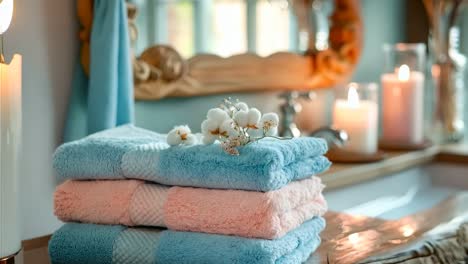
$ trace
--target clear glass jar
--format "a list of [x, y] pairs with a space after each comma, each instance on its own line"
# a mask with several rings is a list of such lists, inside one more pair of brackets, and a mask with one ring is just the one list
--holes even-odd
[[432, 71], [433, 81], [435, 85], [436, 97], [437, 128], [440, 128], [438, 135], [442, 136], [441, 140], [444, 142], [456, 142], [463, 139], [465, 130], [464, 121], [463, 103], [461, 101], [464, 96], [465, 71], [466, 65], [466, 58], [458, 52], [458, 30], [453, 28], [457, 21], [463, 13], [463, 9], [468, 6], [468, 1], [444, 0], [428, 0], [423, 2], [426, 9], [429, 20], [430, 32], [429, 36], [430, 50], [430, 54], [433, 61]]
[[403, 65], [407, 65], [412, 71], [416, 71], [425, 72], [426, 68], [426, 45], [423, 43], [404, 43], [388, 44], [388, 43], [383, 45], [384, 65], [384, 72], [387, 73], [395, 72], [399, 67]]

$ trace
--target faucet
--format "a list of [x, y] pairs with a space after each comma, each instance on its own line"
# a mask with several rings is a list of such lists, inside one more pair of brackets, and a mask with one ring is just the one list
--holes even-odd
[[305, 93], [300, 93], [296, 91], [289, 92], [283, 93], [278, 96], [286, 101], [280, 106], [282, 113], [282, 125], [283, 129], [282, 130], [281, 135], [285, 137], [300, 137], [301, 133], [294, 120], [297, 113], [301, 112], [302, 108], [301, 104], [296, 100], [300, 98], [304, 98], [311, 99], [315, 97], [315, 93], [311, 92]]
[[344, 146], [349, 139], [349, 137], [346, 131], [342, 130], [334, 129], [330, 127], [323, 127], [314, 131], [307, 136], [322, 138], [326, 140], [329, 147], [330, 148], [340, 148]]
[[[281, 136], [286, 137], [301, 137], [301, 132], [295, 123], [295, 118], [296, 114], [302, 110], [302, 105], [296, 100], [300, 98], [304, 98], [307, 100], [312, 100], [316, 99], [316, 93], [311, 91], [307, 92], [300, 93], [296, 91], [279, 94], [281, 98], [286, 101], [280, 106], [282, 113], [282, 127]], [[331, 127], [322, 127], [305, 136], [318, 137], [322, 138], [326, 140], [329, 148], [336, 147], [341, 148], [348, 140], [348, 134], [343, 130], [338, 130]]]

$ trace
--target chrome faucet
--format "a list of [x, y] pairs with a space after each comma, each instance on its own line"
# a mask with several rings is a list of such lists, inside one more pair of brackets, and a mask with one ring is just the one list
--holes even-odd
[[315, 97], [315, 93], [311, 92], [301, 93], [294, 91], [290, 92], [282, 93], [279, 97], [285, 100], [285, 103], [280, 106], [282, 113], [282, 130], [281, 135], [285, 137], [300, 137], [301, 133], [294, 121], [297, 113], [301, 112], [302, 108], [301, 104], [299, 103], [297, 99], [302, 98], [311, 99]]
[[340, 148], [344, 146], [349, 139], [347, 132], [343, 130], [340, 130], [334, 129], [330, 127], [323, 127], [314, 131], [307, 136], [322, 138], [326, 140], [329, 147], [330, 148], [335, 147]]
[[[302, 105], [298, 101], [299, 98], [303, 98], [307, 100], [312, 100], [316, 99], [316, 92], [306, 92], [300, 93], [296, 91], [291, 92], [287, 92], [280, 95], [280, 97], [286, 101], [281, 105], [282, 117], [282, 127], [281, 136], [286, 137], [301, 137], [301, 132], [295, 123], [295, 117], [302, 109]], [[309, 134], [303, 136], [319, 137], [325, 139], [330, 147], [341, 147], [345, 144], [348, 139], [348, 134], [343, 130], [337, 130], [330, 127], [323, 127], [316, 130]]]

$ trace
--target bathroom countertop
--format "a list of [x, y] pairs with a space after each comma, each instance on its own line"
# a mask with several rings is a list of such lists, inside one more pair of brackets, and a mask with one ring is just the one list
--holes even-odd
[[428, 210], [405, 217], [398, 220], [386, 220], [362, 216], [355, 216], [342, 213], [332, 212], [328, 212], [325, 216], [328, 225], [322, 235], [322, 243], [317, 252], [311, 256], [307, 262], [309, 264], [320, 264], [324, 263], [343, 264], [358, 263], [369, 258], [391, 252], [394, 253], [404, 251], [420, 241], [440, 234], [442, 227], [458, 226], [461, 223], [468, 220], [468, 193], [464, 192], [450, 197], [440, 203], [436, 206]]
[[362, 163], [358, 164], [354, 163], [347, 164], [343, 163], [334, 163], [330, 170], [321, 175], [322, 180], [329, 190], [343, 187], [378, 178], [383, 176], [401, 171], [412, 167], [419, 166], [433, 162], [444, 162], [464, 164], [468, 165], [468, 142], [457, 144], [452, 144], [441, 146], [433, 146], [422, 150], [412, 151], [392, 151], [386, 152], [386, 158], [381, 161], [370, 163]]

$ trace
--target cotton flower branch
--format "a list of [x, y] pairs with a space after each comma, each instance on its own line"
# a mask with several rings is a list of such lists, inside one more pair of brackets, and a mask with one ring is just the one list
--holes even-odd
[[[246, 145], [268, 137], [278, 139], [290, 139], [288, 138], [282, 138], [277, 136], [278, 132], [279, 118], [276, 113], [270, 113], [262, 114], [257, 108], [251, 108], [244, 102], [233, 102], [230, 98], [225, 100], [219, 107], [210, 109], [207, 113], [207, 117], [201, 124], [202, 137], [201, 142], [206, 145], [219, 141], [224, 151], [232, 155], [239, 155], [238, 147]], [[167, 139], [167, 143], [172, 146], [197, 144], [197, 137], [192, 134], [189, 126], [177, 126], [168, 133]]]
[[204, 144], [212, 144], [217, 140], [221, 142], [222, 148], [228, 153], [232, 155], [239, 155], [238, 147], [246, 145], [268, 137], [280, 139], [284, 139], [277, 136], [279, 121], [279, 116], [275, 113], [270, 113], [262, 114], [257, 108], [249, 108], [245, 102], [234, 102], [230, 99], [225, 99], [221, 105], [217, 108], [210, 109], [207, 115], [207, 119], [203, 122], [201, 126]]

